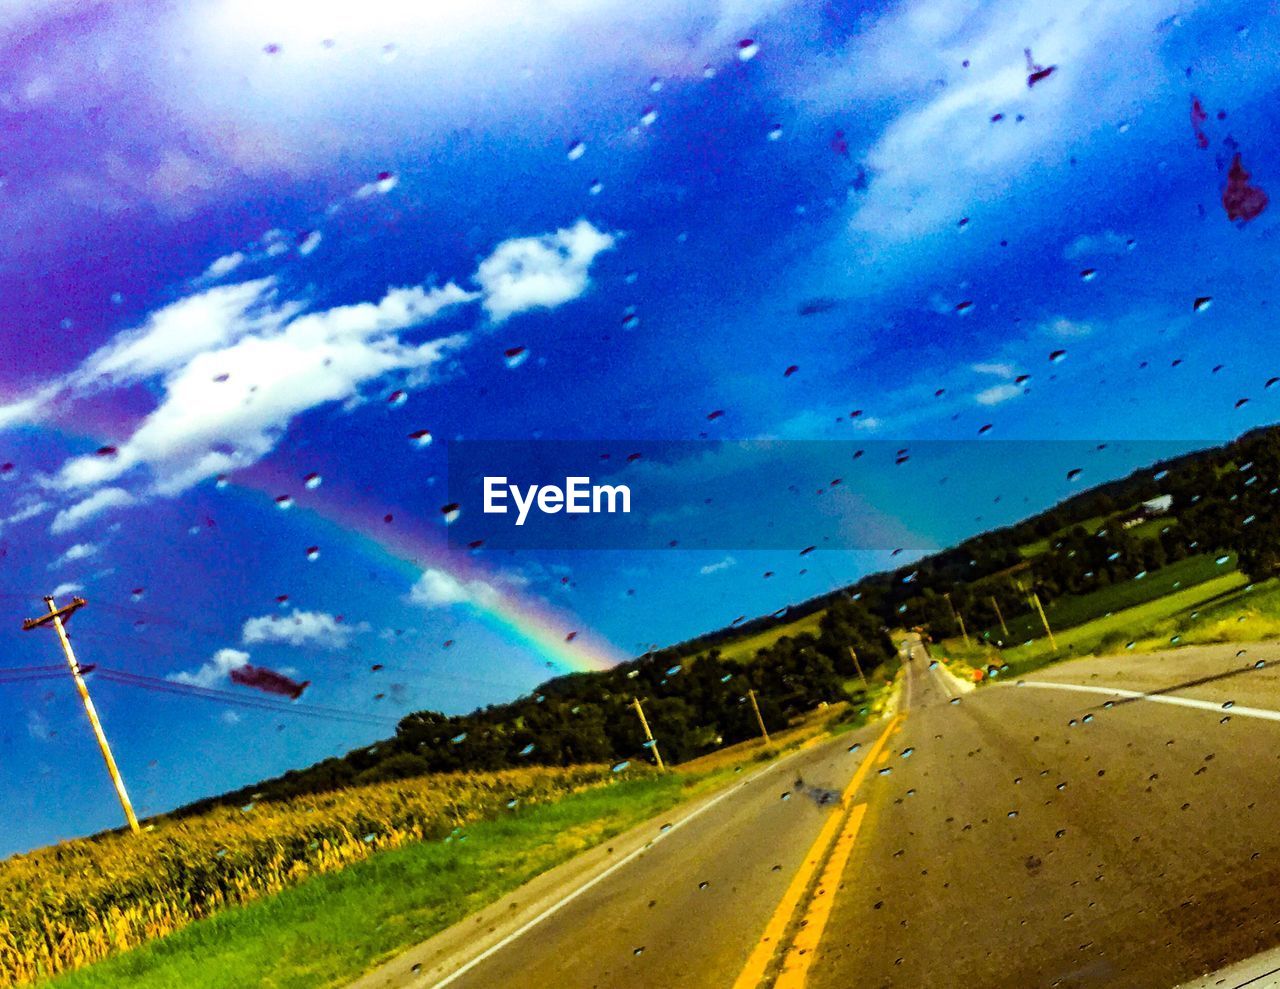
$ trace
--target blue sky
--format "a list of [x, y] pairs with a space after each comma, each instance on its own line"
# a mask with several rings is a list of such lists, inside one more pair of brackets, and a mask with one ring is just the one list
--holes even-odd
[[[1209, 444], [1274, 419], [1280, 364], [1269, 313], [1277, 250], [1274, 211], [1232, 223], [1221, 200], [1235, 154], [1260, 189], [1276, 188], [1275, 22], [1245, 3], [906, 2], [902, 4], [479, 2], [97, 4], [50, 0], [5, 5], [0, 83], [0, 312], [0, 521], [7, 669], [57, 662], [54, 640], [17, 629], [54, 588], [90, 599], [72, 626], [82, 662], [230, 691], [229, 669], [246, 661], [311, 681], [302, 701], [386, 719], [365, 724], [317, 720], [90, 682], [138, 805], [151, 812], [370, 741], [418, 707], [459, 711], [525, 691], [552, 672], [601, 664], [808, 597], [890, 562], [887, 552], [769, 550], [464, 552], [445, 546], [446, 447], [456, 440], [574, 439], [624, 449], [629, 440], [836, 440], [888, 449], [929, 440], [1133, 439]], [[0, 685], [4, 852], [112, 825], [119, 816], [66, 677]], [[1063, 496], [1076, 452], [1038, 470], [997, 455], [952, 470], [945, 499], [924, 471], [868, 500], [906, 531], [958, 536], [1018, 518]], [[841, 475], [782, 447], [753, 490], [762, 527], [799, 511], [796, 494]], [[495, 613], [554, 638], [579, 631], [582, 655], [515, 634]], [[1138, 445], [1080, 478], [1092, 483], [1146, 461]], [[673, 457], [684, 490], [697, 490], [705, 464]], [[1027, 50], [1051, 74], [1029, 86]], [[993, 487], [1002, 498], [979, 516], [973, 507]]]

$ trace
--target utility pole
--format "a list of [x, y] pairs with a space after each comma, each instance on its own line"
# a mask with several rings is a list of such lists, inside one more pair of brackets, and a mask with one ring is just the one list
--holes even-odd
[[868, 690], [868, 684], [859, 662], [855, 649], [851, 645], [848, 650], [864, 688]]
[[1037, 610], [1053, 651], [1057, 651], [1056, 643], [1044, 609], [1037, 593], [1033, 590], [1031, 593], [1031, 600]]
[[22, 625], [23, 630], [31, 630], [51, 623], [57, 633], [77, 689], [130, 828], [135, 834], [139, 832], [139, 824], [101, 724], [85, 683], [64, 626], [64, 619], [68, 621], [72, 614], [87, 603], [83, 598], [75, 597], [70, 604], [61, 608], [57, 607], [52, 596], [46, 596], [44, 600], [50, 612], [37, 618], [25, 620]]
[[656, 740], [652, 734], [639, 699], [633, 696], [633, 705], [642, 726], [646, 738], [647, 746], [652, 750], [656, 764], [660, 770], [665, 771], [665, 766], [661, 757]]
[[971, 648], [971, 644], [962, 615], [957, 610], [952, 602], [950, 592], [945, 592], [944, 595], [952, 614], [960, 629], [965, 643], [966, 649]]
[[993, 594], [990, 599], [995, 610], [1005, 636], [1005, 641], [1009, 641], [1011, 637], [996, 597]]
[[749, 689], [747, 693], [749, 698], [764, 740], [767, 746], [771, 744], [771, 740], [762, 718], [757, 702], [754, 689]]

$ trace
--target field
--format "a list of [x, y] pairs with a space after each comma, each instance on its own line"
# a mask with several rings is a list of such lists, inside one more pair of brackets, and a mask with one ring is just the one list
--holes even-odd
[[337, 872], [318, 876], [278, 894], [192, 924], [170, 936], [51, 981], [49, 989], [175, 989], [241, 989], [246, 986], [269, 986], [275, 989], [312, 989], [341, 986], [497, 899], [546, 870], [674, 806], [708, 783], [676, 774], [645, 773], [636, 778], [588, 788], [554, 802], [536, 805], [470, 826], [452, 840], [417, 842], [380, 853]]
[[767, 630], [719, 645], [720, 654], [723, 659], [740, 662], [749, 661], [758, 650], [770, 646], [779, 639], [785, 636], [794, 637], [806, 633], [817, 636], [819, 631], [819, 624], [825, 611], [820, 611]]
[[[1043, 633], [1028, 643], [997, 652], [993, 647], [985, 651], [977, 647], [966, 650], [957, 639], [948, 640], [938, 648], [943, 655], [981, 665], [991, 661], [1009, 664], [1009, 675], [1016, 675], [1060, 659], [1132, 649], [1155, 649], [1197, 641], [1226, 641], [1222, 627], [1226, 622], [1242, 639], [1267, 637], [1263, 624], [1270, 628], [1270, 635], [1280, 634], [1280, 590], [1258, 594], [1262, 588], [1246, 591], [1247, 580], [1244, 575], [1234, 571], [1060, 631], [1055, 628], [1056, 653]], [[1235, 623], [1238, 617], [1261, 604], [1275, 611], [1250, 623]]]
[[[0, 985], [19, 985], [105, 959], [224, 911], [294, 887], [311, 877], [340, 871], [382, 852], [415, 843], [464, 841], [464, 829], [484, 820], [506, 817], [614, 782], [618, 778], [605, 766], [565, 768], [534, 768], [483, 774], [444, 774], [241, 808], [220, 808], [197, 817], [153, 823], [140, 835], [111, 833], [35, 851], [0, 862]], [[647, 772], [639, 766], [627, 774]]]
[[[1222, 565], [1216, 562], [1217, 556], [1199, 555], [1167, 565], [1140, 580], [1132, 579], [1105, 587], [1085, 595], [1062, 597], [1048, 604], [1045, 610], [1055, 633], [1125, 609], [1162, 598], [1174, 592], [1187, 589], [1234, 572], [1235, 558], [1231, 555]], [[1009, 618], [1008, 625], [1012, 643], [1021, 643], [1043, 636], [1043, 628], [1036, 614], [1027, 613]], [[1003, 638], [1003, 630], [998, 625], [985, 631], [989, 640], [994, 643]]]

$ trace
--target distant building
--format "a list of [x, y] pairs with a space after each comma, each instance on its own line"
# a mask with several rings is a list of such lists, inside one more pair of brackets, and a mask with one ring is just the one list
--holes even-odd
[[1144, 522], [1153, 517], [1167, 513], [1172, 505], [1172, 495], [1165, 494], [1146, 501], [1122, 514], [1118, 517], [1123, 529], [1130, 529]]

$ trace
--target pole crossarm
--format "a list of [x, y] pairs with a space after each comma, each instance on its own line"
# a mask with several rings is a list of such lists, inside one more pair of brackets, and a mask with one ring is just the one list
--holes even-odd
[[70, 603], [60, 608], [57, 608], [52, 597], [46, 597], [45, 600], [49, 607], [49, 613], [38, 617], [24, 620], [21, 627], [25, 632], [52, 623], [56, 618], [64, 623], [80, 608], [86, 605], [87, 601], [83, 598], [77, 597], [72, 599]]

